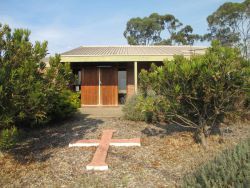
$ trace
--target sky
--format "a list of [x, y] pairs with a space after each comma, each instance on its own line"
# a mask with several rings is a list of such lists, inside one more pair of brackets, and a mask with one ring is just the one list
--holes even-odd
[[[10, 25], [11, 28], [23, 28], [31, 30], [31, 34], [30, 38], [32, 42], [48, 40], [48, 50], [50, 54], [59, 53], [84, 45], [126, 45], [127, 42], [123, 35], [128, 19], [135, 17], [143, 17], [148, 16], [154, 12], [161, 14], [172, 14], [183, 23], [191, 25], [194, 29], [194, 33], [203, 34], [207, 32], [207, 24], [206, 20], [207, 16], [214, 12], [219, 6], [228, 1], [226, 0], [0, 0], [0, 23]], [[243, 0], [228, 0], [233, 2], [242, 2]], [[208, 43], [196, 43], [196, 45], [208, 45]]]

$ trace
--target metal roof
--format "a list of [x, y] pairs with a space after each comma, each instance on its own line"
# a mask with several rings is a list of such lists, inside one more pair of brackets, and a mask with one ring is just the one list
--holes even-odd
[[83, 56], [81, 57], [88, 56], [96, 56], [94, 57], [101, 56], [141, 56], [139, 55], [146, 56], [167, 56], [180, 55], [184, 55], [188, 56], [194, 54], [203, 54], [205, 50], [208, 47], [200, 46], [81, 46], [79, 47], [63, 53], [62, 52], [61, 56]]

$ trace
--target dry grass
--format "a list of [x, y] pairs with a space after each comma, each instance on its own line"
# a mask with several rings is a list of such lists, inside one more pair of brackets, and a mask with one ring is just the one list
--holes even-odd
[[[0, 155], [0, 187], [171, 187], [178, 186], [183, 176], [192, 171], [206, 161], [210, 160], [224, 149], [232, 146], [238, 143], [240, 139], [243, 139], [249, 136], [250, 127], [248, 122], [231, 125], [228, 128], [224, 127], [224, 138], [214, 135], [209, 138], [209, 147], [206, 151], [198, 144], [194, 142], [190, 131], [171, 126], [146, 124], [142, 122], [133, 122], [120, 119], [92, 119], [78, 115], [74, 120], [68, 121], [59, 126], [55, 126], [30, 132], [25, 140], [17, 147], [8, 153]], [[91, 161], [95, 148], [68, 148], [68, 143], [83, 138], [87, 139], [94, 138], [100, 138], [102, 130], [110, 128], [116, 129], [115, 138], [125, 138], [142, 137], [142, 147], [134, 147], [130, 148], [120, 147], [110, 147], [107, 160], [110, 170], [103, 172], [91, 172], [85, 170], [85, 166]]]

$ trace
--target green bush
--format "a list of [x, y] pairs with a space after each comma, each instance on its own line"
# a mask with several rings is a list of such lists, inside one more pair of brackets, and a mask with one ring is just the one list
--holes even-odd
[[51, 100], [49, 101], [51, 107], [49, 111], [48, 110], [48, 115], [49, 119], [54, 120], [59, 120], [64, 119], [71, 116], [76, 110], [76, 109], [80, 107], [79, 93], [75, 93], [69, 90], [64, 90], [57, 93], [53, 93], [53, 96], [50, 96]]
[[69, 116], [77, 110], [79, 101], [78, 94], [74, 93], [69, 89], [69, 85], [74, 82], [74, 76], [71, 70], [69, 63], [61, 63], [59, 54], [50, 58], [48, 67], [46, 67], [42, 60], [47, 55], [47, 42], [39, 43], [32, 44], [29, 40], [30, 31], [22, 29], [16, 29], [13, 31], [6, 25], [2, 26], [0, 23], [0, 53], [0, 79], [0, 130], [9, 128], [13, 126], [18, 127], [33, 127], [50, 122], [52, 120], [58, 120], [63, 119]]
[[250, 183], [250, 139], [245, 140], [247, 141], [242, 142], [233, 149], [225, 151], [214, 160], [208, 163], [204, 166], [197, 170], [194, 174], [186, 176], [183, 183], [182, 187], [208, 188], [213, 187], [249, 187]]
[[160, 112], [160, 108], [162, 105], [163, 104], [159, 98], [156, 98], [156, 97], [153, 91], [149, 92], [147, 97], [145, 98], [142, 94], [138, 94], [131, 97], [127, 100], [123, 108], [124, 115], [125, 119], [136, 121], [156, 122], [161, 118], [162, 114], [162, 112]]
[[7, 129], [3, 129], [0, 133], [0, 150], [4, 150], [9, 149], [16, 145], [17, 142], [19, 137], [19, 133], [16, 127], [14, 127]]
[[[193, 56], [189, 59], [182, 56], [175, 56], [173, 60], [165, 60], [163, 66], [152, 65], [151, 71], [141, 71], [139, 78], [139, 86], [143, 97], [142, 102], [147, 105], [147, 101], [151, 101], [149, 107], [144, 108], [144, 111], [152, 114], [152, 110], [155, 117], [164, 117], [165, 121], [171, 122], [181, 126], [195, 128], [199, 139], [205, 147], [206, 145], [206, 137], [211, 131], [215, 127], [222, 121], [227, 114], [234, 113], [238, 110], [237, 104], [245, 100], [247, 91], [249, 87], [249, 71], [250, 67], [248, 62], [242, 58], [240, 52], [236, 49], [226, 47], [222, 47], [219, 43], [213, 42], [212, 47], [209, 48], [204, 55], [199, 55]], [[153, 100], [151, 94], [153, 90], [154, 95]]]

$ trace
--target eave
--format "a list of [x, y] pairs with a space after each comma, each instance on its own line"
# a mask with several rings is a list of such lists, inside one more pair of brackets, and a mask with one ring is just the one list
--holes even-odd
[[[136, 62], [160, 62], [166, 59], [170, 60], [173, 59], [173, 55], [163, 55], [165, 56], [157, 55], [121, 55], [103, 56], [82, 56], [66, 55], [62, 55], [61, 58], [61, 62]], [[183, 57], [190, 57], [190, 55], [186, 55]]]

